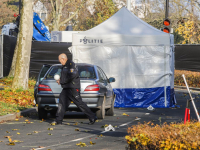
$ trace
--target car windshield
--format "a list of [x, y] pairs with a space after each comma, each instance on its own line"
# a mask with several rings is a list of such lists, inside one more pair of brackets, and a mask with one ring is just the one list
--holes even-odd
[[[80, 78], [93, 79], [97, 78], [96, 77], [95, 70], [94, 72], [94, 67], [90, 66], [77, 66], [77, 67], [79, 74]], [[59, 74], [57, 75], [61, 75], [62, 66], [53, 66], [46, 76], [46, 79], [54, 79], [54, 75]]]

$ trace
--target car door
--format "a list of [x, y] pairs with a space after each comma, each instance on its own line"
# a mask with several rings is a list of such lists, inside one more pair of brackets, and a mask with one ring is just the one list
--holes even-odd
[[113, 91], [112, 87], [106, 75], [103, 70], [99, 67], [99, 68], [103, 75], [103, 78], [106, 84], [107, 94], [108, 105], [110, 105], [112, 103]]
[[59, 95], [60, 94], [62, 90], [61, 85], [58, 84], [54, 78], [54, 75], [59, 74], [57, 75], [61, 75], [62, 67], [61, 65], [54, 65], [54, 67], [53, 65], [45, 75], [44, 78], [41, 83], [42, 84], [46, 85], [50, 87], [53, 94]]
[[111, 104], [108, 90], [108, 82], [105, 77], [105, 76], [102, 71], [100, 67], [97, 66], [97, 69], [99, 77], [99, 83], [101, 84], [102, 92], [104, 92], [105, 96], [106, 94], [106, 98], [105, 105], [107, 106]]
[[[41, 81], [42, 81], [45, 75], [51, 66], [51, 65], [44, 64], [41, 69], [38, 75], [36, 83], [34, 87], [34, 97], [36, 101], [36, 97], [38, 90], [38, 86]], [[37, 104], [37, 101], [36, 102]]]

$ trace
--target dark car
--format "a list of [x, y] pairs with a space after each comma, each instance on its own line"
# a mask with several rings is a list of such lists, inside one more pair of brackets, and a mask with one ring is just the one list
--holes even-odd
[[[82, 99], [92, 111], [96, 113], [96, 114], [99, 119], [104, 119], [105, 115], [112, 116], [114, 115], [114, 106], [115, 96], [112, 88], [110, 83], [115, 82], [115, 78], [107, 78], [106, 75], [103, 70], [99, 67], [95, 65], [81, 63], [77, 63], [76, 66], [77, 66], [80, 77], [81, 86], [81, 90], [80, 91]], [[34, 93], [36, 104], [38, 104], [38, 115], [40, 119], [45, 119], [47, 116], [48, 111], [53, 116], [55, 116], [57, 109], [59, 101], [59, 95], [62, 89], [60, 84], [59, 86], [54, 78], [54, 75], [59, 74], [60, 76], [62, 65], [58, 64], [54, 64], [56, 65], [43, 65], [43, 66], [38, 76], [37, 82], [34, 89]], [[68, 111], [80, 111], [73, 102], [69, 105]]]

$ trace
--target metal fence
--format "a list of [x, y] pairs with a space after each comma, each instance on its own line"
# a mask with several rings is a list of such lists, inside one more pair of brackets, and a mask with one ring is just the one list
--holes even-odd
[[3, 35], [0, 35], [0, 78], [4, 77], [3, 76]]

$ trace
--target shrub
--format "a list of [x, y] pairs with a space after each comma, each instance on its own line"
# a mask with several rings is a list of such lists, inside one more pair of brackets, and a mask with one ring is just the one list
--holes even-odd
[[175, 70], [174, 79], [174, 85], [181, 86], [185, 86], [185, 85], [182, 75], [183, 73], [185, 76], [189, 87], [199, 87], [200, 89], [200, 72], [187, 71], [181, 70]]
[[154, 125], [153, 123], [149, 122], [144, 124], [140, 124], [128, 128], [128, 135], [125, 137], [129, 145], [129, 149], [134, 150], [199, 150], [200, 148], [200, 132], [199, 130], [200, 124], [199, 122], [195, 122], [187, 123], [185, 126], [183, 123], [175, 124], [169, 124], [165, 123], [162, 125]]

